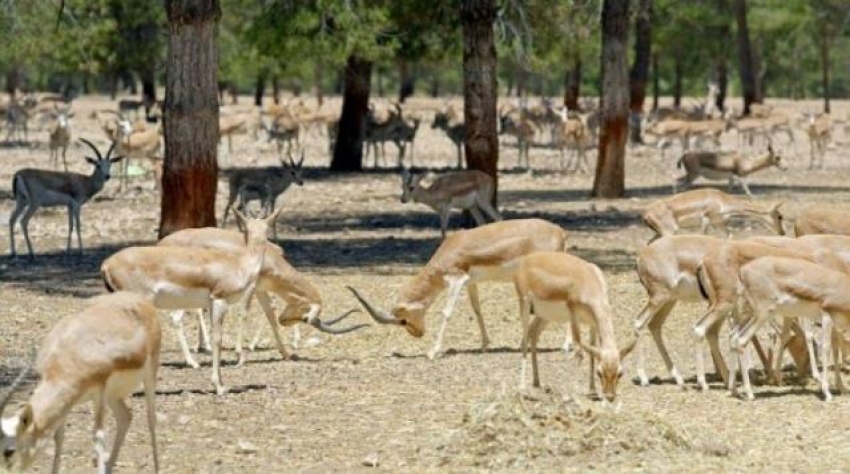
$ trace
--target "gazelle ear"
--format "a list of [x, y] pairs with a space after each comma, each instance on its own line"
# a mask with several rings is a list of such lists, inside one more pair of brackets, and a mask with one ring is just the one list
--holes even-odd
[[270, 225], [274, 225], [274, 222], [283, 209], [283, 208], [282, 204], [281, 206], [275, 209], [265, 218], [266, 222]]
[[86, 156], [85, 159], [87, 162], [93, 165], [96, 165], [97, 163], [98, 162], [94, 159], [90, 157]]
[[19, 437], [29, 429], [32, 424], [34, 420], [34, 416], [33, 411], [31, 404], [27, 403], [21, 410], [18, 416], [18, 424], [16, 428], [17, 433], [15, 434]]
[[578, 341], [578, 345], [585, 351], [589, 353], [592, 356], [598, 359], [601, 359], [601, 353], [598, 348], [591, 346], [586, 345], [582, 342]]
[[242, 212], [237, 209], [233, 209], [236, 217], [236, 221], [237, 225], [240, 229], [245, 229], [244, 225], [247, 218], [245, 216]]

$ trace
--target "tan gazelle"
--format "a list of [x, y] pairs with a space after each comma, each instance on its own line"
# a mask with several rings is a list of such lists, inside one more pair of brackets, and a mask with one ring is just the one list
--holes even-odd
[[[131, 412], [125, 401], [141, 384], [144, 389], [148, 428], [152, 448], [154, 472], [159, 470], [156, 436], [155, 392], [159, 362], [161, 332], [155, 309], [147, 297], [133, 293], [118, 292], [91, 298], [83, 310], [60, 320], [47, 335], [38, 354], [35, 368], [40, 379], [32, 394], [19, 410], [0, 421], [0, 446], [4, 450], [0, 462], [0, 472], [6, 468], [28, 470], [46, 439], [52, 437], [55, 444], [52, 473], [59, 473], [67, 416], [76, 405], [92, 400], [94, 404], [94, 449], [96, 466], [101, 473], [110, 472], [114, 466], [131, 422]], [[116, 418], [116, 431], [112, 447], [108, 451], [104, 423], [104, 416], [107, 406]], [[0, 417], [14, 391], [23, 380], [24, 372], [0, 400]]]
[[[549, 323], [570, 324], [579, 345], [590, 354], [590, 390], [595, 392], [597, 376], [601, 386], [599, 394], [609, 401], [615, 401], [616, 387], [623, 372], [621, 361], [633, 348], [636, 340], [622, 349], [618, 349], [614, 333], [613, 319], [614, 315], [609, 302], [607, 283], [601, 270], [595, 265], [579, 258], [562, 252], [545, 251], [532, 253], [520, 258], [513, 278], [520, 303], [521, 321], [527, 322], [529, 313], [534, 314], [526, 329], [524, 324], [522, 386], [525, 378], [526, 347], [530, 345], [532, 358], [533, 386], [540, 387], [537, 359], [537, 345], [540, 335]], [[590, 344], [582, 344], [578, 336], [581, 326], [588, 326], [590, 330]]]
[[492, 223], [473, 229], [456, 232], [445, 239], [428, 262], [402, 289], [397, 301], [389, 312], [376, 309], [355, 288], [348, 287], [377, 323], [403, 326], [414, 337], [422, 337], [425, 332], [425, 316], [429, 307], [444, 290], [448, 288], [448, 297], [442, 313], [442, 321], [433, 347], [427, 354], [433, 360], [441, 351], [443, 335], [463, 288], [468, 287], [469, 296], [482, 337], [482, 348], [487, 348], [489, 341], [480, 310], [478, 283], [485, 281], [496, 281], [511, 282], [517, 259], [535, 251], [566, 251], [567, 232], [556, 225], [541, 219], [519, 219]]

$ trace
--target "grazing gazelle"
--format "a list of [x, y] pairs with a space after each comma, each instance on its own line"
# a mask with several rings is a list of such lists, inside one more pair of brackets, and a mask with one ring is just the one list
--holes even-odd
[[700, 176], [710, 180], [728, 180], [730, 192], [735, 181], [737, 181], [748, 196], [752, 196], [746, 180], [750, 174], [775, 166], [781, 170], [786, 170], [780, 155], [775, 153], [770, 145], [767, 152], [756, 156], [745, 156], [737, 152], [731, 153], [723, 153], [702, 151], [698, 152], [688, 152], [682, 155], [677, 164], [678, 168], [684, 169], [686, 174], [679, 178], [674, 185], [674, 193], [677, 188], [690, 186]]
[[413, 337], [422, 337], [425, 332], [425, 316], [429, 307], [444, 289], [448, 288], [449, 293], [442, 314], [442, 321], [433, 347], [427, 354], [433, 360], [441, 351], [443, 335], [463, 288], [468, 287], [469, 296], [482, 337], [482, 348], [487, 349], [489, 341], [480, 308], [478, 284], [483, 281], [511, 282], [517, 259], [535, 251], [551, 251], [562, 252], [566, 250], [567, 232], [556, 225], [542, 219], [520, 219], [497, 222], [452, 234], [443, 241], [427, 264], [407, 283], [390, 313], [375, 308], [352, 287], [348, 287], [377, 323], [403, 326]]
[[440, 218], [441, 235], [445, 240], [450, 210], [454, 208], [470, 211], [478, 226], [484, 225], [486, 221], [484, 214], [493, 221], [500, 221], [501, 217], [491, 204], [495, 187], [493, 180], [489, 175], [477, 170], [469, 170], [450, 172], [436, 178], [430, 186], [426, 188], [421, 183], [423, 176], [415, 176], [407, 170], [402, 171], [402, 193], [401, 202], [406, 203], [411, 201], [428, 205], [438, 213]]
[[[636, 339], [622, 349], [618, 349], [614, 334], [613, 315], [608, 296], [608, 287], [602, 271], [595, 265], [579, 258], [562, 252], [541, 251], [532, 253], [518, 259], [517, 268], [513, 277], [520, 305], [520, 318], [523, 323], [523, 365], [521, 385], [524, 385], [525, 373], [526, 347], [530, 345], [532, 358], [533, 386], [540, 387], [537, 359], [537, 346], [540, 334], [549, 323], [570, 324], [579, 345], [591, 355], [589, 380], [591, 392], [596, 390], [596, 377], [600, 379], [602, 396], [609, 401], [614, 401], [618, 382], [623, 372], [621, 361], [634, 347]], [[590, 345], [582, 344], [578, 336], [582, 325], [590, 327]], [[531, 322], [525, 327], [530, 311], [533, 315]]]
[[[109, 291], [132, 291], [152, 296], [156, 308], [172, 310], [207, 309], [212, 318], [212, 382], [218, 394], [225, 394], [229, 389], [221, 383], [220, 363], [222, 340], [222, 321], [229, 307], [251, 297], [256, 287], [260, 271], [263, 265], [269, 223], [277, 216], [280, 208], [265, 218], [249, 219], [235, 211], [244, 233], [245, 250], [224, 251], [215, 249], [159, 246], [151, 247], [128, 247], [110, 256], [101, 264], [101, 275]], [[171, 318], [176, 326], [180, 319]]]
[[698, 227], [704, 235], [710, 226], [718, 230], [722, 230], [729, 234], [726, 224], [730, 219], [741, 217], [751, 218], [763, 224], [777, 234], [784, 235], [783, 216], [779, 209], [782, 203], [777, 203], [765, 208], [747, 200], [737, 198], [716, 189], [708, 188], [682, 192], [670, 197], [654, 202], [647, 207], [643, 215], [643, 222], [657, 234], [650, 241], [663, 236], [676, 234], [683, 227]]
[[[92, 298], [81, 312], [64, 318], [49, 332], [38, 355], [36, 367], [40, 380], [29, 400], [12, 416], [2, 418], [0, 425], [0, 446], [4, 450], [0, 462], [0, 471], [17, 466], [20, 470], [28, 470], [46, 438], [52, 437], [55, 444], [52, 473], [60, 473], [60, 462], [67, 414], [77, 405], [90, 400], [94, 401], [94, 449], [98, 471], [102, 473], [112, 472], [132, 419], [131, 412], [125, 401], [139, 385], [143, 385], [147, 412], [147, 419], [155, 473], [159, 468], [155, 431], [156, 419], [154, 401], [160, 350], [161, 331], [154, 307], [147, 298], [134, 293], [118, 292]], [[104, 426], [104, 411], [108, 407], [116, 419], [116, 431], [112, 447], [108, 451]], [[24, 378], [19, 377], [4, 397], [0, 398], [0, 416], [14, 391]]]
[[16, 205], [9, 219], [10, 237], [10, 252], [12, 257], [16, 256], [14, 236], [14, 226], [22, 212], [21, 223], [30, 258], [35, 258], [28, 233], [28, 224], [35, 211], [42, 207], [67, 206], [69, 226], [66, 252], [70, 253], [72, 232], [76, 228], [79, 252], [82, 253], [82, 245], [80, 225], [80, 212], [82, 205], [102, 189], [109, 177], [112, 164], [122, 159], [121, 156], [111, 157], [115, 143], [110, 147], [105, 158], [90, 141], [80, 139], [94, 151], [97, 158], [85, 157], [86, 161], [93, 165], [94, 169], [91, 175], [38, 169], [23, 169], [16, 172], [13, 177], [12, 190]]
[[[336, 329], [333, 325], [357, 310], [347, 311], [340, 316], [324, 322], [320, 317], [323, 307], [322, 299], [318, 290], [305, 275], [299, 272], [286, 261], [282, 249], [273, 243], [267, 242], [265, 252], [255, 295], [271, 327], [277, 349], [284, 359], [290, 358], [281, 341], [277, 325], [294, 325], [300, 322], [310, 325], [323, 333], [338, 334], [350, 332], [367, 326], [363, 324]], [[225, 251], [241, 251], [245, 249], [244, 238], [239, 232], [217, 228], [209, 228], [185, 229], [174, 233], [159, 241], [158, 246], [207, 248]], [[244, 316], [240, 321], [235, 349], [239, 355], [239, 366], [245, 361], [242, 347]], [[285, 301], [286, 306], [276, 319], [271, 303], [270, 295], [274, 295]], [[179, 339], [188, 365], [198, 367], [185, 344], [185, 336], [180, 334]], [[205, 337], [205, 327], [201, 317], [201, 338]], [[179, 334], [183, 333], [182, 323], [178, 328]], [[183, 314], [175, 313], [174, 317], [180, 318]]]

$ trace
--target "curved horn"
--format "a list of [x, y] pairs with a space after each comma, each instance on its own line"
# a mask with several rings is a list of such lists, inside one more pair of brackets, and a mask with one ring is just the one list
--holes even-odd
[[116, 142], [117, 141], [113, 140], [107, 152], [105, 160], [109, 160], [114, 149]]
[[629, 353], [631, 353], [636, 346], [639, 338], [635, 337], [628, 343], [624, 347], [619, 350], [619, 356], [621, 360], [625, 358]]
[[582, 342], [578, 341], [578, 344], [582, 349], [590, 354], [594, 357], [598, 359], [601, 359], [601, 353], [599, 349], [595, 347], [586, 345]]
[[341, 316], [334, 319], [328, 322], [323, 322], [320, 318], [315, 318], [307, 323], [322, 332], [332, 334], [343, 334], [367, 327], [369, 324], [358, 324], [341, 328], [332, 327], [332, 324], [341, 320], [357, 310], [353, 310], [345, 313]]
[[350, 286], [346, 286], [366, 310], [373, 319], [380, 324], [389, 324], [402, 325], [401, 321], [396, 319], [386, 312], [376, 309], [364, 298], [359, 294], [357, 290]]
[[324, 322], [325, 325], [330, 326], [334, 325], [341, 321], [345, 319], [352, 314], [361, 312], [359, 309], [354, 308], [347, 311], [343, 313], [339, 316], [335, 318], [325, 321]]
[[24, 367], [16, 378], [12, 383], [7, 391], [0, 400], [0, 415], [1, 417], [6, 406], [11, 399], [16, 390], [22, 383], [31, 368], [32, 362]]
[[[80, 138], [80, 140], [94, 150], [95, 153], [98, 159], [102, 161], [103, 157], [95, 145], [91, 142], [86, 139], [82, 138]], [[111, 150], [113, 148], [110, 148], [110, 152]], [[113, 141], [113, 145], [114, 147], [114, 143]]]

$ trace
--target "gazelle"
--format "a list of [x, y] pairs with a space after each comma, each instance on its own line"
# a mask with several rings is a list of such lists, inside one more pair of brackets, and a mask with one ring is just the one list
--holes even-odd
[[674, 193], [677, 187], [689, 186], [700, 176], [710, 180], [728, 180], [730, 192], [736, 180], [748, 196], [752, 196], [746, 180], [749, 175], [758, 171], [775, 166], [781, 170], [787, 170], [780, 157], [769, 145], [767, 153], [752, 157], [744, 156], [736, 152], [723, 154], [715, 152], [689, 152], [682, 155], [677, 164], [678, 168], [684, 168], [686, 174], [678, 179], [674, 186]]
[[[261, 201], [262, 206], [267, 212], [276, 207], [276, 201], [293, 183], [303, 187], [302, 167], [305, 157], [303, 148], [298, 162], [294, 161], [292, 154], [288, 153], [288, 164], [281, 159], [281, 166], [253, 168], [239, 168], [229, 171], [228, 186], [229, 194], [222, 221], [222, 227], [226, 224], [228, 215], [231, 208], [242, 210], [251, 201]], [[276, 227], [274, 224], [272, 230], [275, 238], [277, 238]], [[233, 208], [238, 199], [238, 204]]]
[[219, 118], [219, 138], [220, 140], [226, 137], [228, 142], [228, 152], [233, 153], [232, 143], [233, 135], [240, 134], [244, 134], [248, 132], [249, 124], [252, 120], [252, 114], [246, 113], [239, 113], [241, 114], [221, 115]]
[[[293, 325], [299, 322], [306, 323], [323, 332], [333, 334], [343, 334], [366, 326], [362, 324], [339, 329], [332, 326], [355, 311], [349, 311], [329, 321], [322, 321], [320, 317], [323, 305], [319, 292], [310, 281], [287, 262], [280, 247], [271, 243], [266, 243], [262, 266], [260, 270], [255, 295], [271, 327], [277, 349], [284, 359], [290, 358], [280, 338], [277, 325]], [[193, 247], [229, 251], [245, 251], [245, 238], [238, 232], [217, 228], [182, 229], [158, 241], [158, 246], [185, 247]], [[270, 295], [274, 295], [286, 302], [286, 307], [276, 318], [271, 302]], [[179, 339], [187, 364], [198, 367], [185, 344], [185, 335], [179, 335]], [[240, 323], [236, 344], [239, 357], [239, 365], [243, 364], [242, 339], [243, 318]], [[181, 323], [177, 330], [183, 334], [183, 328]], [[201, 332], [204, 333], [203, 319], [201, 318]], [[174, 317], [182, 317], [182, 314], [175, 313]], [[247, 313], [248, 300], [244, 311]]]
[[465, 170], [446, 173], [436, 178], [430, 186], [426, 188], [420, 183], [424, 176], [415, 176], [405, 169], [402, 173], [402, 203], [415, 202], [426, 204], [437, 212], [440, 218], [441, 237], [445, 240], [450, 210], [454, 208], [470, 211], [478, 226], [486, 224], [484, 213], [492, 221], [500, 221], [501, 217], [491, 204], [495, 187], [492, 178], [487, 174], [477, 170]]
[[287, 149], [287, 153], [291, 153], [292, 145], [294, 141], [297, 147], [300, 143], [300, 134], [301, 126], [297, 121], [287, 116], [278, 116], [273, 121], [271, 127], [267, 127], [263, 121], [261, 126], [268, 131], [269, 141], [275, 141], [278, 154], [281, 157], [284, 144], [285, 142]]
[[117, 152], [126, 158], [122, 166], [121, 181], [121, 189], [125, 190], [128, 184], [130, 167], [133, 159], [147, 159], [154, 176], [155, 189], [160, 189], [162, 157], [160, 156], [161, 146], [161, 126], [159, 122], [153, 127], [139, 130], [127, 120], [122, 117], [119, 120], [119, 133], [117, 139]]
[[[740, 274], [744, 295], [752, 311], [752, 317], [734, 329], [731, 338], [731, 346], [742, 356], [741, 348], [755, 333], [758, 329], [775, 317], [784, 318], [788, 317], [821, 320], [822, 338], [822, 370], [820, 376], [821, 388], [826, 401], [830, 401], [832, 397], [827, 374], [830, 362], [834, 363], [836, 383], [840, 391], [844, 391], [841, 375], [841, 359], [829, 360], [833, 353], [830, 348], [833, 339], [832, 322], [842, 329], [850, 326], [850, 298], [847, 293], [850, 288], [850, 277], [846, 273], [833, 270], [816, 263], [798, 259], [766, 256], [755, 260], [741, 267]], [[747, 357], [742, 357], [742, 376], [746, 399], [755, 399], [749, 379]], [[730, 379], [730, 384], [735, 384], [734, 379]]]
[[[156, 435], [155, 392], [160, 351], [161, 331], [154, 307], [145, 297], [132, 293], [120, 292], [91, 298], [84, 310], [61, 319], [47, 335], [38, 356], [36, 367], [40, 380], [29, 400], [12, 416], [2, 418], [0, 425], [0, 444], [3, 448], [0, 469], [16, 467], [27, 471], [43, 445], [43, 440], [52, 436], [55, 444], [52, 472], [59, 473], [65, 430], [66, 417], [75, 406], [91, 399], [94, 403], [94, 450], [96, 464], [100, 473], [112, 472], [132, 419], [132, 414], [125, 401], [141, 383], [144, 388], [148, 428], [152, 450], [154, 471], [159, 471]], [[116, 432], [111, 449], [107, 450], [103, 416], [107, 406], [116, 418]], [[11, 395], [21, 381], [20, 376], [0, 401], [0, 417]]]
[[53, 115], [56, 121], [55, 125], [49, 136], [49, 140], [50, 158], [54, 168], [58, 168], [58, 164], [60, 149], [64, 171], [68, 172], [66, 157], [67, 149], [71, 141], [70, 120], [74, 114], [70, 112], [70, 106], [64, 109], [59, 109], [58, 106], [54, 106]]
[[[378, 168], [379, 151], [380, 149], [380, 159], [386, 167], [386, 160], [384, 146], [386, 141], [397, 143], [397, 138], [404, 123], [400, 106], [395, 103], [394, 111], [390, 111], [386, 117], [380, 118], [376, 115], [374, 108], [370, 106], [367, 116], [363, 142], [366, 148], [366, 157], [371, 148], [373, 156], [373, 167]], [[401, 160], [401, 149], [399, 146], [399, 164]]]
[[730, 219], [744, 217], [753, 219], [763, 224], [778, 235], [784, 235], [783, 216], [779, 209], [781, 202], [766, 208], [715, 189], [708, 188], [683, 192], [650, 204], [644, 212], [642, 217], [645, 224], [655, 232], [654, 240], [662, 236], [675, 234], [682, 228], [699, 227], [700, 233], [706, 234], [709, 226], [729, 233], [726, 224]]
[[425, 316], [429, 307], [444, 289], [448, 288], [449, 293], [442, 314], [442, 322], [432, 349], [428, 353], [428, 357], [433, 360], [441, 352], [443, 335], [463, 288], [468, 287], [469, 296], [482, 337], [482, 349], [487, 349], [489, 341], [480, 308], [478, 284], [484, 281], [511, 281], [517, 259], [534, 251], [565, 251], [567, 234], [563, 229], [556, 225], [540, 219], [521, 219], [492, 223], [473, 229], [456, 232], [445, 239], [425, 266], [404, 287], [399, 298], [390, 312], [375, 309], [355, 288], [348, 287], [377, 323], [403, 326], [410, 335], [420, 339], [425, 333]]
[[122, 156], [111, 157], [114, 145], [109, 148], [105, 158], [92, 143], [84, 139], [80, 139], [94, 151], [96, 158], [88, 156], [84, 159], [95, 167], [91, 175], [36, 169], [23, 169], [16, 172], [13, 177], [12, 190], [16, 205], [9, 219], [11, 256], [16, 257], [14, 234], [14, 227], [20, 215], [24, 213], [20, 220], [30, 259], [35, 258], [28, 232], [28, 224], [35, 211], [42, 207], [67, 206], [69, 226], [66, 252], [70, 253], [72, 232], [76, 228], [79, 253], [82, 253], [80, 214], [81, 206], [102, 189], [109, 177], [112, 164], [122, 159]]
[[456, 114], [450, 106], [445, 112], [436, 112], [431, 128], [434, 129], [442, 129], [455, 146], [457, 151], [457, 158], [456, 169], [462, 168], [463, 158], [463, 149], [466, 138], [466, 127], [464, 122], [456, 122], [452, 120], [452, 116]]
[[[561, 169], [576, 172], [588, 173], [589, 165], [587, 160], [586, 151], [588, 146], [591, 142], [591, 134], [584, 116], [578, 114], [578, 118], [571, 118], [566, 107], [562, 107], [560, 115], [560, 127], [557, 134], [561, 157]], [[575, 152], [574, 166], [569, 166], [565, 156], [565, 150], [572, 147]]]
[[809, 139], [810, 147], [810, 169], [822, 169], [827, 146], [831, 138], [831, 122], [829, 114], [820, 114], [818, 115], [812, 114], [807, 116], [807, 123], [806, 132]]
[[[613, 326], [614, 315], [609, 302], [607, 283], [601, 270], [595, 265], [579, 258], [560, 252], [544, 251], [532, 253], [518, 259], [513, 278], [520, 305], [520, 318], [523, 323], [523, 365], [521, 387], [525, 379], [526, 346], [530, 344], [534, 387], [540, 387], [537, 359], [537, 346], [540, 334], [549, 323], [570, 324], [576, 339], [582, 325], [590, 326], [590, 345], [578, 344], [590, 354], [590, 391], [595, 391], [596, 378], [600, 378], [601, 394], [609, 401], [614, 401], [618, 382], [623, 372], [621, 361], [634, 347], [634, 342], [621, 350], [617, 347]], [[534, 316], [525, 328], [532, 308]]]
[[818, 234], [850, 235], [850, 212], [833, 209], [827, 207], [823, 208], [816, 208], [812, 207], [806, 209], [798, 214], [794, 224], [795, 235], [799, 237], [805, 235]]
[[525, 111], [521, 109], [517, 117], [509, 113], [500, 114], [499, 118], [500, 124], [500, 133], [510, 135], [516, 138], [518, 153], [518, 167], [522, 167], [523, 157], [525, 158], [525, 170], [530, 169], [529, 152], [531, 145], [538, 133], [539, 129], [535, 123], [525, 116]]
[[[248, 219], [236, 210], [237, 219], [243, 223], [245, 248], [241, 251], [226, 251], [203, 248], [171, 247], [164, 246], [148, 247], [128, 247], [110, 256], [101, 264], [101, 276], [109, 291], [132, 291], [150, 296], [158, 309], [178, 310], [195, 309], [207, 309], [212, 318], [212, 382], [218, 394], [225, 394], [229, 389], [221, 383], [220, 367], [223, 319], [229, 307], [253, 295], [263, 263], [267, 240], [266, 235], [270, 223], [281, 209], [277, 209], [264, 219]], [[185, 341], [181, 341], [181, 345], [186, 347]]]

